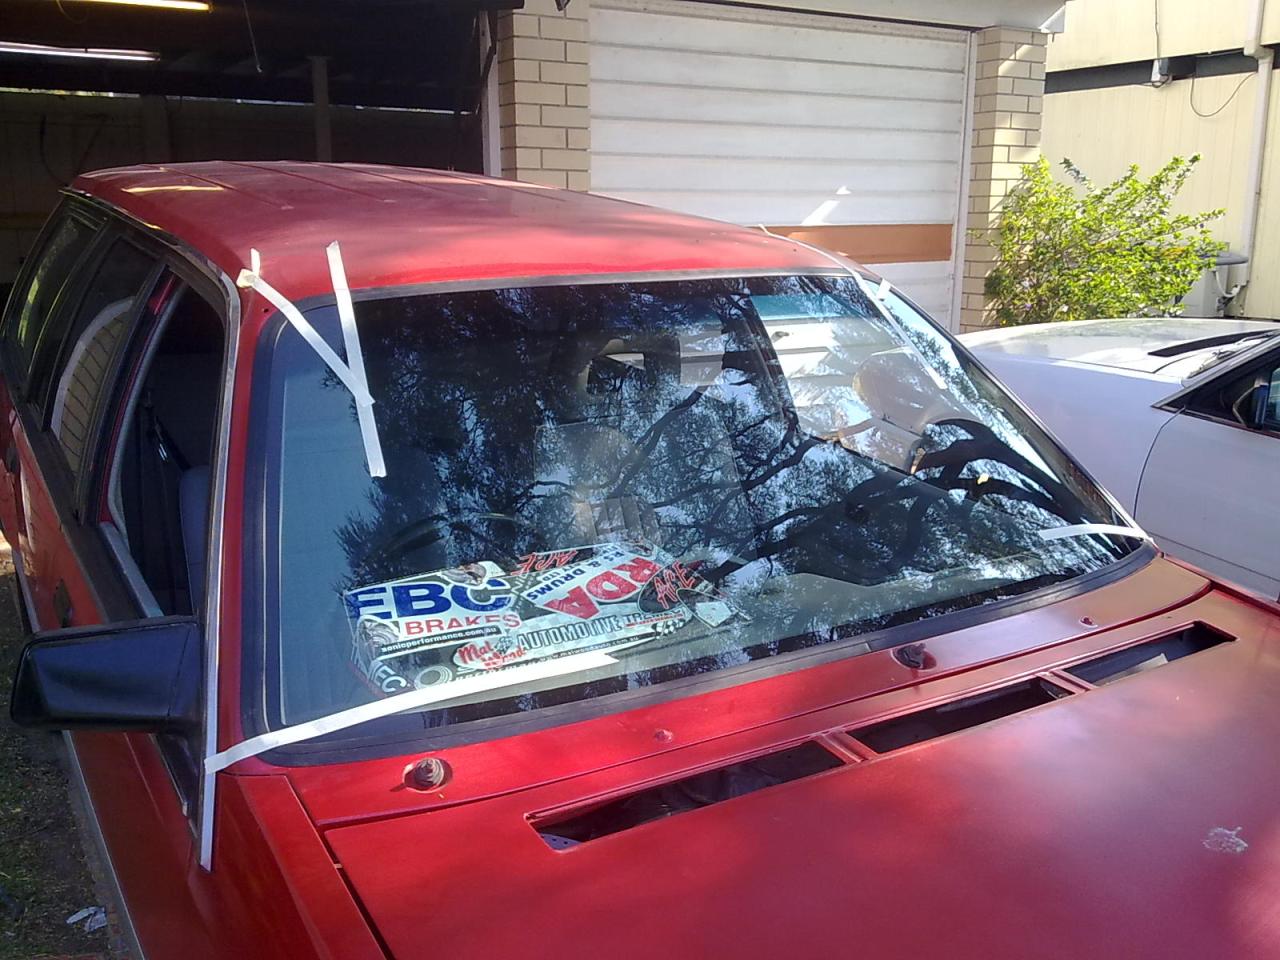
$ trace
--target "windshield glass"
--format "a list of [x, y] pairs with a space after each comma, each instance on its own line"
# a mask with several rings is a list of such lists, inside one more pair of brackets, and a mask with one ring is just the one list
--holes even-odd
[[[266, 386], [262, 475], [264, 638], [259, 706], [269, 727], [292, 724], [409, 690], [435, 687], [440, 697], [422, 713], [431, 727], [541, 708], [713, 672], [823, 644], [841, 643], [850, 655], [896, 642], [891, 627], [1002, 599], [1100, 569], [1135, 549], [1136, 540], [1094, 533], [1045, 538], [1041, 532], [1087, 523], [1122, 524], [1101, 494], [948, 338], [900, 298], [879, 302], [852, 277], [793, 276], [548, 286], [391, 297], [357, 302], [355, 311], [387, 476], [371, 478], [352, 394], [294, 329], [281, 321], [259, 366]], [[340, 352], [343, 335], [334, 306], [309, 311], [309, 322]]]

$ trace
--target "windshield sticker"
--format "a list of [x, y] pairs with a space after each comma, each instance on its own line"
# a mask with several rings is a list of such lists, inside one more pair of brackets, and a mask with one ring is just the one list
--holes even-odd
[[491, 560], [359, 588], [343, 594], [354, 637], [353, 662], [360, 675], [378, 693], [388, 695], [448, 682], [470, 675], [593, 650], [613, 651], [656, 640], [694, 621], [713, 629], [745, 617], [693, 569], [644, 544], [607, 544], [525, 555], [507, 572]]

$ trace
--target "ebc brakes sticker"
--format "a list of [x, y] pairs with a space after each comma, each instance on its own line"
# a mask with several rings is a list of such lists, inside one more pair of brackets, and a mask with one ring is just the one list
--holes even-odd
[[742, 615], [690, 568], [640, 543], [611, 543], [523, 556], [509, 572], [488, 561], [359, 588], [343, 594], [354, 638], [353, 663], [372, 689], [385, 695], [448, 682], [473, 673], [516, 668], [523, 664], [594, 650], [613, 651], [645, 643], [678, 630], [695, 618], [708, 627], [718, 627]]

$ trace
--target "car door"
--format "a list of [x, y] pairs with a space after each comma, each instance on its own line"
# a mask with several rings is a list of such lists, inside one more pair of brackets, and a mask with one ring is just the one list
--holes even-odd
[[1280, 437], [1280, 350], [1272, 350], [1259, 358], [1225, 372], [1166, 404], [1177, 411], [1157, 435], [1140, 480], [1136, 518], [1169, 552], [1271, 598], [1280, 595]]
[[[41, 579], [22, 577], [50, 595], [50, 602], [34, 604], [30, 614], [35, 630], [199, 614], [204, 565], [209, 486], [185, 478], [196, 467], [208, 472], [220, 394], [224, 333], [209, 281], [158, 242], [122, 222], [107, 218], [82, 261], [73, 292], [61, 293], [33, 352], [14, 419], [22, 491], [43, 490], [25, 513], [27, 527], [53, 539], [52, 545], [28, 536]], [[209, 883], [200, 867], [196, 837], [203, 730], [184, 737], [139, 733], [78, 732], [67, 737], [73, 766], [83, 783], [125, 907], [125, 918], [150, 956], [200, 957], [213, 939], [201, 932]]]

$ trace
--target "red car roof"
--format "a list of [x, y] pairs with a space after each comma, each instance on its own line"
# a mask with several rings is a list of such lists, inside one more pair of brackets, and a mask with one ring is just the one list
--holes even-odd
[[571, 191], [450, 172], [364, 164], [206, 162], [121, 168], [82, 175], [72, 185], [193, 246], [234, 278], [248, 264], [250, 247], [260, 251], [263, 277], [288, 297], [298, 299], [329, 290], [325, 246], [340, 240], [349, 282], [354, 289], [441, 281], [564, 275], [711, 270], [742, 271], [832, 269], [831, 261], [801, 245], [749, 229]]

